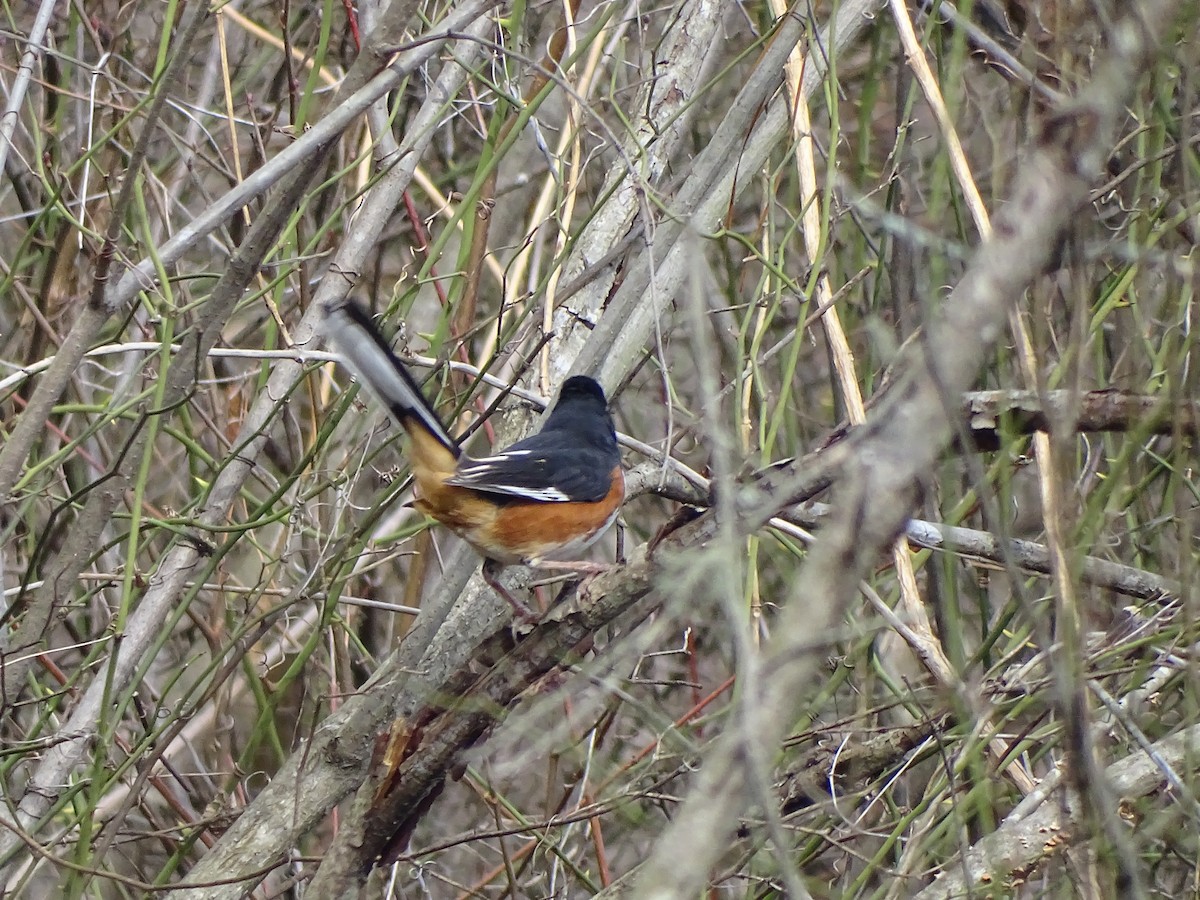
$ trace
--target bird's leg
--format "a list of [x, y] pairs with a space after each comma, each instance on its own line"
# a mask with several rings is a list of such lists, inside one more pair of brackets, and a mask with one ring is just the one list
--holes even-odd
[[537, 623], [540, 617], [533, 612], [529, 607], [515, 598], [499, 581], [498, 576], [504, 565], [493, 559], [487, 557], [484, 561], [481, 571], [482, 576], [486, 583], [509, 604], [516, 616], [527, 623]]

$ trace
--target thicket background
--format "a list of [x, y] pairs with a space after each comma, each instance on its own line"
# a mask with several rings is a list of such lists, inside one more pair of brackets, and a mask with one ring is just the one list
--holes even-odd
[[[0, 142], [0, 663], [0, 892], [16, 897], [260, 896], [505, 897], [711, 896], [914, 897], [1196, 896], [1200, 891], [1197, 561], [1195, 243], [1200, 224], [1195, 3], [1040, 0], [796, 3], [719, 0], [326, 3], [8, 2], [3, 3]], [[536, 587], [547, 622], [513, 632], [506, 607], [474, 577], [479, 558], [412, 511], [402, 442], [321, 348], [321, 304], [348, 295], [372, 307], [457, 429], [476, 428], [506, 385], [517, 384], [468, 444], [475, 451], [519, 437], [568, 371], [593, 371], [612, 393], [632, 489], [620, 523], [624, 564], [582, 588]]]

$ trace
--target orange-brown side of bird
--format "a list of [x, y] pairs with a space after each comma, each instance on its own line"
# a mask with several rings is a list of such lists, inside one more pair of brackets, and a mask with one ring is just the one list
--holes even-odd
[[[504, 507], [503, 513], [482, 530], [480, 544], [510, 547], [513, 551], [512, 558], [503, 561], [537, 561], [553, 551], [557, 556], [574, 553], [586, 546], [615, 519], [624, 497], [625, 489], [623, 473], [619, 465], [611, 472], [612, 486], [606, 497], [597, 502], [520, 502]], [[563, 546], [563, 535], [580, 533], [579, 539], [571, 545]]]
[[[436, 519], [471, 544], [484, 556], [506, 564], [539, 560], [552, 551], [559, 554], [570, 553], [582, 548], [611, 524], [620, 508], [625, 492], [623, 472], [619, 466], [612, 471], [612, 487], [607, 496], [598, 502], [540, 502], [515, 499], [500, 505], [470, 489], [447, 485], [432, 472], [423, 477], [416, 464], [414, 455], [414, 474], [417, 484], [418, 497], [414, 504], [418, 510]], [[582, 531], [577, 546], [562, 547], [563, 535]], [[508, 548], [506, 553], [497, 552], [498, 547]]]

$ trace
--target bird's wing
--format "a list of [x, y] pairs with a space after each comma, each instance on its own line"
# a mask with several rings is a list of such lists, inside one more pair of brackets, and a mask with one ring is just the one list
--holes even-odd
[[454, 474], [446, 483], [484, 492], [549, 503], [564, 502], [598, 502], [610, 493], [614, 463], [604, 452], [585, 446], [573, 446], [558, 438], [550, 439], [548, 435], [536, 435], [501, 452], [482, 458], [461, 458]]

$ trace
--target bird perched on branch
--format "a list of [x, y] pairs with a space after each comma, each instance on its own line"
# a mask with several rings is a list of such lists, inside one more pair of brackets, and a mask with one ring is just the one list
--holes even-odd
[[537, 567], [585, 572], [602, 570], [597, 564], [549, 559], [578, 553], [593, 543], [614, 523], [624, 497], [624, 481], [614, 426], [602, 387], [592, 378], [577, 375], [566, 380], [541, 431], [497, 453], [477, 459], [467, 455], [450, 434], [403, 363], [396, 356], [364, 310], [349, 301], [325, 308], [327, 335], [351, 372], [378, 398], [411, 438], [409, 452], [416, 489], [415, 508], [433, 517], [472, 545], [484, 557], [483, 578], [524, 620], [534, 619], [532, 612], [497, 581], [503, 565], [521, 563]]

